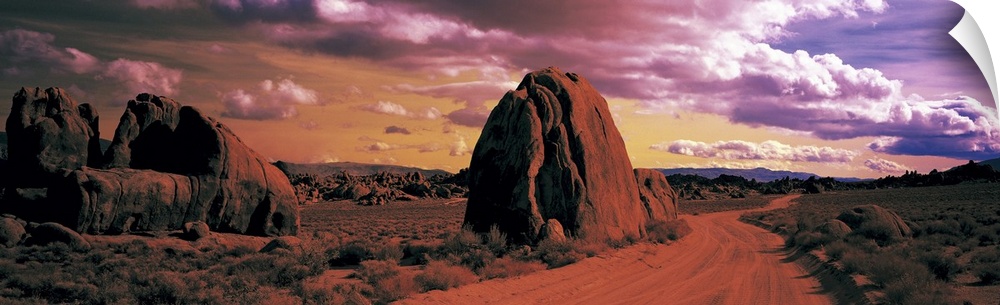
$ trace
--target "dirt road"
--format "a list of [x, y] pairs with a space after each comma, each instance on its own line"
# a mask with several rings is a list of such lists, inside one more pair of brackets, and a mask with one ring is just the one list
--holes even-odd
[[[832, 304], [831, 297], [822, 293], [819, 283], [797, 264], [782, 261], [786, 256], [782, 249], [783, 239], [767, 231], [738, 221], [738, 216], [745, 211], [734, 211], [695, 216], [683, 215], [695, 232], [671, 245], [638, 245], [608, 254], [587, 259], [565, 267], [540, 272], [517, 278], [488, 281], [443, 292], [437, 291], [416, 295], [400, 303], [407, 304]], [[798, 194], [773, 200], [765, 209], [786, 207]]]

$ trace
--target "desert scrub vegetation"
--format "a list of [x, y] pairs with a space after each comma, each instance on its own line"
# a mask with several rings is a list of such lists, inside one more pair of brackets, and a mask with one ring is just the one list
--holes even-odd
[[718, 199], [696, 200], [678, 200], [678, 209], [679, 213], [684, 214], [696, 215], [700, 214], [722, 212], [736, 210], [745, 210], [759, 208], [766, 206], [772, 200], [780, 197], [782, 195], [764, 195], [760, 196], [755, 196], [744, 198]]
[[[806, 250], [814, 249], [846, 272], [866, 276], [877, 289], [877, 300], [887, 304], [952, 304], [970, 300], [955, 292], [962, 289], [994, 289], [1000, 269], [1000, 242], [995, 237], [1000, 226], [1000, 188], [996, 183], [973, 183], [959, 185], [916, 188], [846, 191], [802, 196], [788, 209], [743, 214], [743, 218], [770, 224], [773, 230], [786, 235], [786, 245]], [[912, 230], [912, 238], [897, 240], [885, 237], [890, 233], [878, 227], [856, 230], [846, 235], [821, 229], [826, 221], [836, 217], [840, 212], [862, 204], [875, 204], [897, 213]], [[972, 300], [975, 305], [986, 300]]]

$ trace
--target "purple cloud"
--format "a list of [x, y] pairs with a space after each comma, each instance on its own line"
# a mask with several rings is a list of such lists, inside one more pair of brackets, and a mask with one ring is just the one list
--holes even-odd
[[410, 135], [411, 131], [403, 127], [395, 126], [396, 125], [393, 125], [385, 127], [384, 133], [389, 134], [397, 134]]
[[146, 92], [161, 95], [173, 95], [178, 92], [177, 87], [182, 77], [182, 70], [168, 68], [158, 63], [142, 61], [136, 61], [120, 58], [107, 64], [107, 66], [100, 76], [102, 78], [115, 80], [124, 85], [125, 89], [129, 92]]

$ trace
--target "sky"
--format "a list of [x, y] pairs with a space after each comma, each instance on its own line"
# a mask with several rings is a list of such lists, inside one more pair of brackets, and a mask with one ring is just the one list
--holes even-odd
[[[468, 166], [475, 144], [492, 107], [530, 71], [552, 66], [586, 77], [606, 98], [635, 167], [699, 167], [764, 168], [810, 172], [823, 176], [868, 178], [949, 168], [966, 162], [1000, 157], [1000, 119], [984, 77], [966, 51], [948, 34], [965, 10], [948, 0], [764, 0], [601, 1], [291, 0], [6, 0], [0, 3], [0, 91], [12, 95], [22, 87], [64, 87], [78, 102], [94, 104], [101, 115], [101, 137], [110, 139], [126, 102], [142, 92], [165, 96], [195, 107], [229, 126], [245, 143], [272, 160], [304, 163], [345, 161], [401, 165], [457, 171]], [[0, 116], [9, 114], [10, 99], [0, 99]]]

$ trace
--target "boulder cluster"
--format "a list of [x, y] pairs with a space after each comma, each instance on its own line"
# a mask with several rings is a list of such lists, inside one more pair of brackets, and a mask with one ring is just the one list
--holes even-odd
[[99, 115], [89, 104], [78, 104], [62, 89], [23, 88], [14, 95], [11, 113], [6, 122], [9, 158], [0, 210], [30, 222], [51, 222], [60, 224], [77, 232], [91, 234], [118, 234], [134, 231], [180, 230], [186, 227], [196, 235], [206, 235], [206, 230], [255, 235], [296, 235], [299, 225], [299, 215], [295, 191], [283, 173], [247, 146], [227, 127], [190, 106], [184, 106], [169, 98], [144, 93], [129, 101], [109, 147], [102, 151], [98, 129]]
[[301, 202], [305, 204], [323, 201], [351, 200], [361, 205], [383, 205], [392, 201], [411, 201], [432, 198], [459, 198], [465, 196], [467, 189], [462, 181], [455, 181], [454, 177], [437, 176], [427, 177], [418, 172], [402, 174], [383, 172], [373, 175], [352, 175], [346, 172], [342, 172], [338, 174], [319, 178], [314, 175], [292, 175], [291, 179]]
[[527, 74], [516, 89], [507, 93], [492, 111], [473, 152], [469, 170], [469, 197], [464, 223], [477, 232], [488, 232], [494, 225], [516, 242], [533, 244], [546, 236], [558, 236], [557, 230], [569, 237], [602, 241], [644, 236], [647, 223], [676, 219], [676, 195], [661, 173], [645, 170], [634, 171], [621, 136], [613, 121], [607, 102], [587, 80], [578, 75], [552, 67]]

